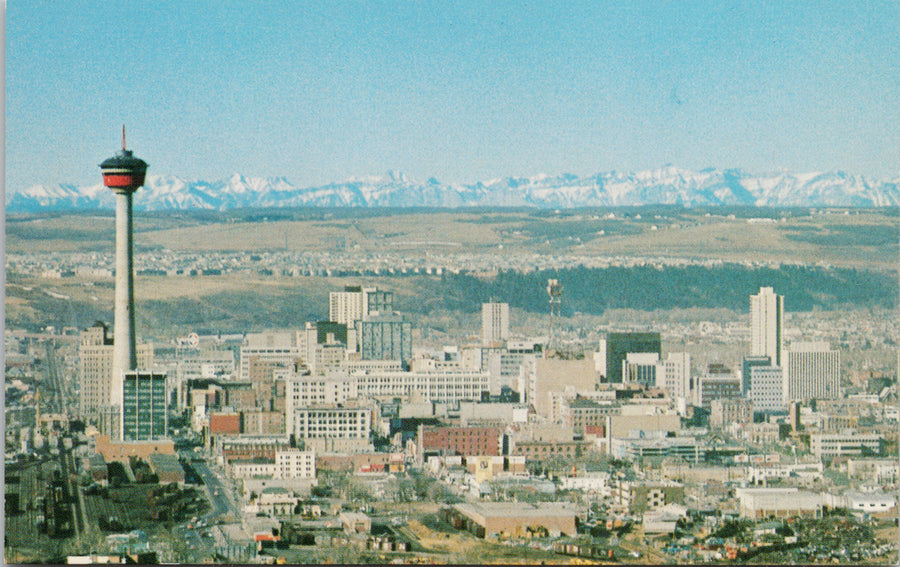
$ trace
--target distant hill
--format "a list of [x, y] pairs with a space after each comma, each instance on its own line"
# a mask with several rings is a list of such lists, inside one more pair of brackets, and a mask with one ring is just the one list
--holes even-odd
[[[876, 207], [900, 205], [899, 180], [879, 181], [840, 172], [794, 174], [781, 172], [757, 176], [740, 170], [709, 170], [695, 171], [666, 167], [637, 173], [606, 172], [584, 177], [567, 174], [556, 176], [508, 177], [467, 185], [442, 183], [433, 178], [423, 183], [413, 181], [403, 174], [391, 172], [384, 176], [362, 178], [316, 187], [296, 187], [283, 178], [247, 178], [238, 174], [221, 181], [190, 181], [174, 176], [148, 176], [146, 186], [135, 195], [135, 209], [145, 211], [198, 209], [221, 210], [250, 207], [422, 207], [453, 208], [477, 206], [559, 208], [659, 205], [707, 206], [728, 205], [783, 207], [803, 206]], [[38, 186], [7, 194], [7, 212], [25, 212], [113, 209], [114, 195], [99, 183], [84, 188], [72, 185]]]

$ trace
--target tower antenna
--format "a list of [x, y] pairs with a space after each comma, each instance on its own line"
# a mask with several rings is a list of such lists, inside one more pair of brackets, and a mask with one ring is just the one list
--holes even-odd
[[122, 131], [122, 150], [125, 151], [126, 149], [126, 136], [125, 125], [123, 122]]

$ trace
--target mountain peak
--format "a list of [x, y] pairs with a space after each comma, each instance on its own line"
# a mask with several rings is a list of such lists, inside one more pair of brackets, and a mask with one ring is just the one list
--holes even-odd
[[[318, 206], [409, 207], [527, 206], [539, 208], [609, 207], [660, 204], [680, 204], [686, 206], [742, 205], [751, 206], [843, 206], [864, 207], [900, 205], [898, 182], [875, 181], [841, 171], [792, 174], [784, 171], [754, 176], [738, 168], [720, 170], [713, 167], [694, 172], [668, 164], [657, 169], [628, 173], [613, 171], [583, 177], [567, 174], [553, 176], [542, 173], [526, 177], [504, 177], [467, 185], [442, 183], [432, 177], [424, 183], [413, 182], [403, 171], [391, 170], [382, 176], [365, 176], [323, 186], [298, 188], [282, 177], [258, 178], [235, 173], [221, 181], [190, 181], [174, 176], [149, 175], [145, 189], [137, 194], [134, 208], [141, 210], [192, 209], [223, 209], [249, 207], [314, 207]], [[114, 196], [99, 183], [83, 187], [63, 184], [52, 186], [35, 185], [6, 195], [7, 212], [30, 212], [113, 208]]]

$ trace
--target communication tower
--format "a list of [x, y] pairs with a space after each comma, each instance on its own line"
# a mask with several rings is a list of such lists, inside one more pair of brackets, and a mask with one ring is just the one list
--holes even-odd
[[116, 194], [116, 241], [113, 378], [114, 383], [122, 378], [123, 373], [136, 368], [134, 305], [133, 236], [132, 196], [144, 183], [148, 163], [133, 156], [133, 152], [126, 149], [125, 138], [125, 128], [123, 124], [122, 135], [122, 150], [114, 156], [105, 160], [100, 164], [104, 185]]
[[561, 285], [557, 279], [548, 279], [547, 292], [549, 297], [550, 313], [550, 323], [547, 350], [551, 348], [554, 343], [554, 318], [560, 315], [561, 298], [563, 286]]

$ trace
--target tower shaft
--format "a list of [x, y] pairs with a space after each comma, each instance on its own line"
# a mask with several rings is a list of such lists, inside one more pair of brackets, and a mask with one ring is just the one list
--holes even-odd
[[134, 311], [134, 291], [132, 197], [133, 190], [116, 190], [116, 253], [114, 323], [114, 347], [113, 376], [118, 380], [125, 371], [137, 369]]

